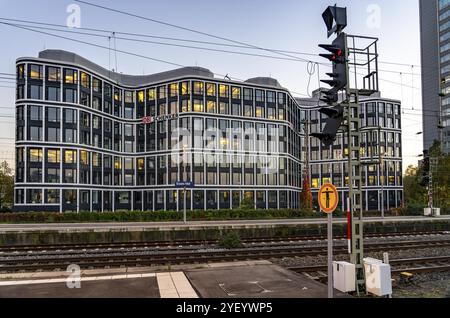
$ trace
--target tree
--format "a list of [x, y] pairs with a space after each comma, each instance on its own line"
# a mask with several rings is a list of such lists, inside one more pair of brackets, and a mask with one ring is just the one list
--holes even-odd
[[14, 177], [12, 171], [7, 162], [8, 161], [3, 161], [0, 165], [0, 211], [6, 211], [10, 210], [13, 204], [14, 196]]
[[[442, 208], [443, 212], [450, 211], [450, 155], [442, 154], [439, 140], [435, 141], [429, 152], [431, 160], [437, 163], [431, 165], [431, 170], [433, 185], [432, 191], [433, 193], [433, 207]], [[404, 177], [404, 196], [406, 207], [410, 210], [419, 211], [428, 206], [428, 186], [421, 186], [420, 183], [423, 172], [422, 167], [409, 166]]]
[[313, 209], [312, 204], [313, 199], [309, 181], [308, 177], [305, 177], [303, 183], [302, 191], [300, 196], [301, 206], [302, 211], [308, 212], [312, 212]]

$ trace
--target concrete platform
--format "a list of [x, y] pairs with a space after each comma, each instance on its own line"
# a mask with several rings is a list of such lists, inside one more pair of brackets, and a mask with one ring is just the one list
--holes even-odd
[[[168, 272], [166, 273], [125, 274], [119, 275], [97, 276], [82, 277], [78, 280], [64, 278], [8, 280], [0, 281], [0, 298], [199, 298], [185, 276], [182, 272]], [[75, 285], [79, 282], [79, 286]]]
[[[314, 224], [326, 224], [327, 219], [292, 219], [270, 220], [243, 220], [221, 221], [196, 221], [185, 224], [182, 222], [124, 222], [120, 223], [116, 222], [106, 223], [63, 223], [29, 224], [0, 224], [0, 233], [55, 231], [61, 233], [80, 232], [91, 231], [89, 232], [134, 231], [157, 230], [161, 231], [188, 230], [232, 228], [234, 229], [245, 228], [247, 229], [285, 225], [290, 226]], [[422, 222], [445, 221], [450, 221], [450, 216], [435, 217], [437, 218], [423, 217], [403, 217], [375, 218], [365, 218], [363, 222], [368, 223], [401, 222]], [[347, 218], [336, 218], [333, 224], [346, 224]]]
[[[294, 273], [276, 265], [261, 265], [257, 266], [234, 266], [195, 270], [188, 270], [184, 272], [197, 292], [203, 298], [311, 298], [327, 298], [327, 286], [312, 280], [303, 275]], [[351, 296], [335, 290], [335, 298], [347, 298]]]

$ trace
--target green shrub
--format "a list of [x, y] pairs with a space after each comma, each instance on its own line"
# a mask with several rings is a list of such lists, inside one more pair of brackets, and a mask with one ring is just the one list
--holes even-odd
[[242, 247], [242, 243], [240, 238], [237, 232], [235, 231], [231, 231], [221, 236], [219, 240], [218, 245], [223, 248], [230, 249], [232, 249]]

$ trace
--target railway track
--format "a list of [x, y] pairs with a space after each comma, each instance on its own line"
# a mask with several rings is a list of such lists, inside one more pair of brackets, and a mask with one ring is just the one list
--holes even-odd
[[[104, 249], [147, 248], [180, 247], [194, 247], [218, 244], [218, 240], [176, 240], [174, 241], [135, 242], [104, 243], [70, 244], [49, 244], [27, 245], [4, 246], [0, 246], [0, 257], [10, 253], [49, 251], [74, 251], [79, 250], [83, 251]], [[318, 241], [327, 239], [327, 235], [317, 235], [313, 236], [302, 236], [258, 238], [245, 238], [241, 239], [242, 243], [247, 244], [268, 243], [287, 242]], [[376, 233], [366, 234], [364, 238], [404, 237], [431, 236], [448, 235], [450, 232], [440, 231], [430, 231], [428, 232], [408, 232], [386, 233]], [[346, 239], [346, 236], [334, 236], [334, 240]]]
[[[180, 251], [173, 250], [169, 251], [128, 252], [127, 256], [122, 253], [115, 254], [71, 255], [57, 256], [53, 255], [38, 257], [0, 257], [0, 272], [34, 271], [41, 270], [65, 270], [69, 264], [78, 264], [82, 269], [126, 266], [130, 267], [138, 266], [186, 264], [245, 260], [276, 259], [288, 257], [293, 257], [327, 255], [327, 244], [322, 244], [318, 246], [286, 246], [250, 247], [231, 250], [203, 249]], [[365, 251], [370, 252], [396, 250], [400, 249], [404, 250], [430, 248], [450, 246], [450, 239], [440, 239], [442, 240], [398, 241], [365, 243]], [[347, 254], [347, 244], [339, 244], [334, 247], [334, 254]]]
[[[399, 275], [404, 272], [407, 272], [412, 274], [437, 272], [450, 271], [450, 255], [448, 256], [426, 257], [421, 258], [399, 259], [390, 260], [391, 270], [392, 275]], [[286, 268], [297, 273], [303, 274], [314, 280], [322, 281], [322, 282], [327, 280], [327, 265], [311, 265], [313, 266], [291, 267]]]

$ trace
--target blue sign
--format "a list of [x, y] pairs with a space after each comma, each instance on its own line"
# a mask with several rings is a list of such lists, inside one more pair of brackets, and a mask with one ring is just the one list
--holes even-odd
[[176, 187], [179, 188], [193, 188], [195, 187], [194, 182], [190, 181], [184, 182], [186, 181], [177, 181], [175, 184]]

